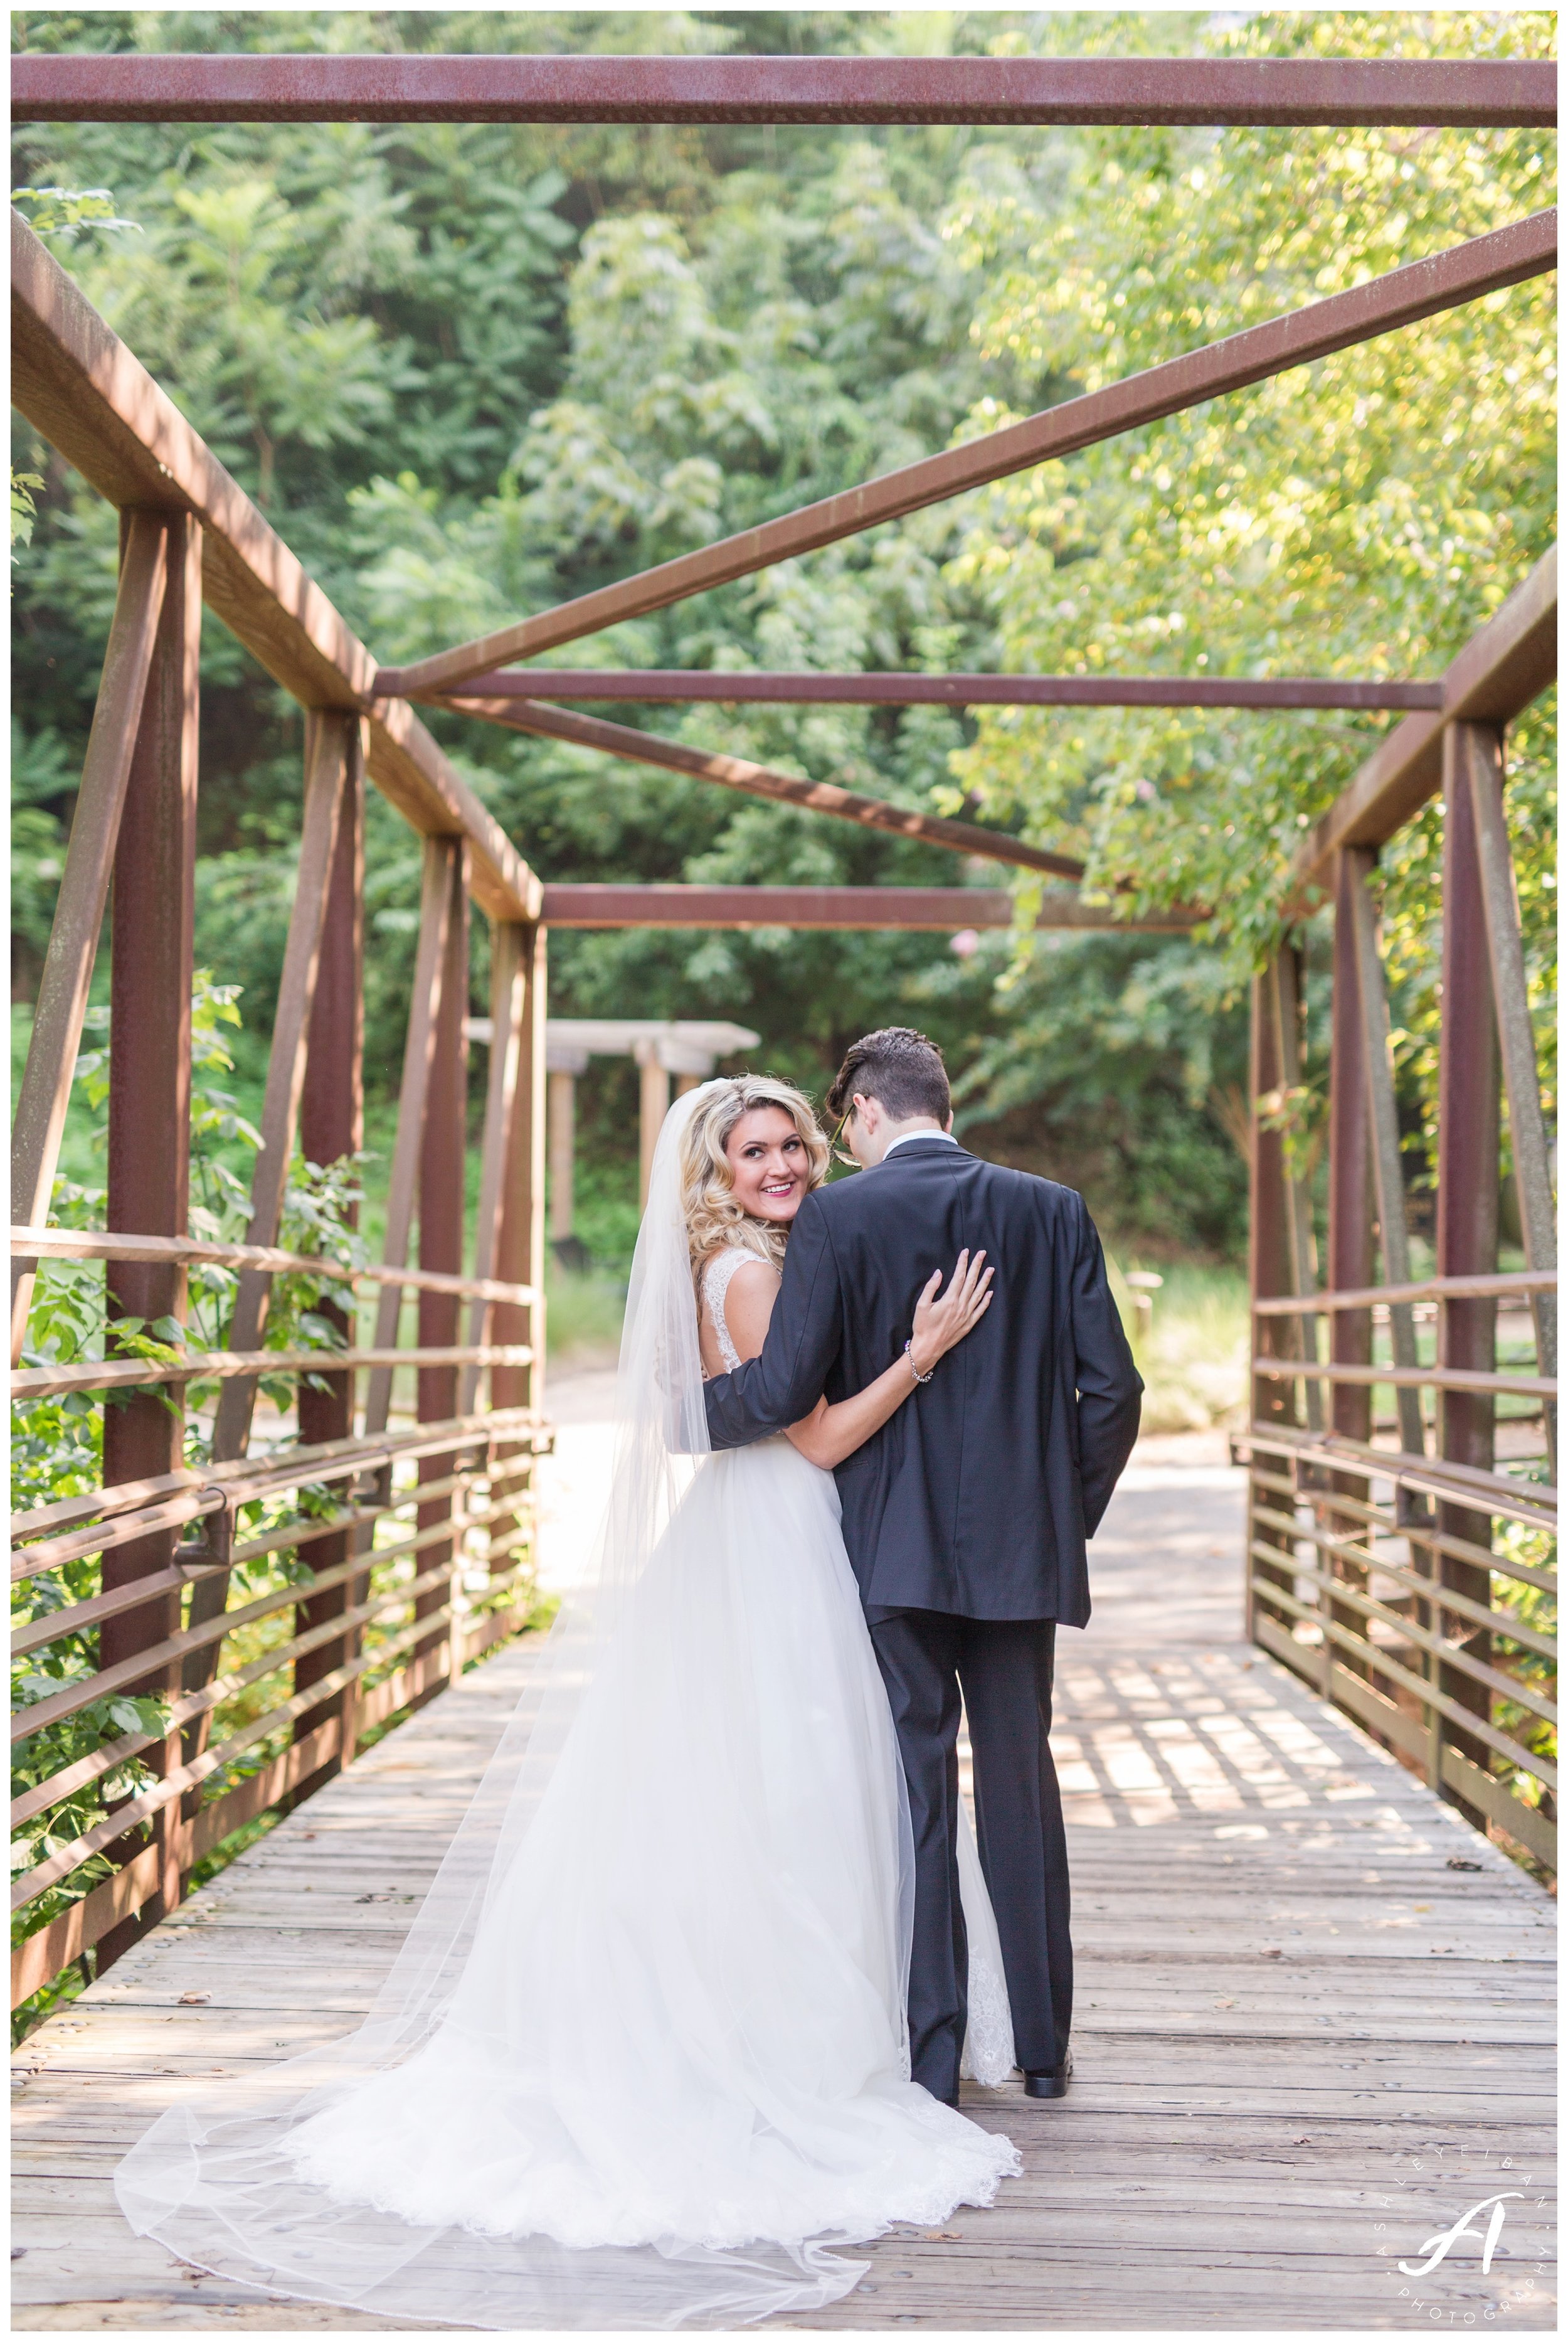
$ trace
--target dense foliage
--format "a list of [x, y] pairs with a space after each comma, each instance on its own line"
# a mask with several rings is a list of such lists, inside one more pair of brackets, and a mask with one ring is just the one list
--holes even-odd
[[[1527, 134], [1183, 133], [56, 125], [19, 132], [17, 176], [30, 186], [105, 187], [135, 231], [68, 221], [54, 246], [382, 656], [415, 656], [1540, 206], [1547, 142]], [[1431, 674], [1523, 575], [1550, 531], [1548, 294], [1536, 284], [562, 652], [564, 664], [1064, 668], [1209, 673]], [[716, 706], [642, 715], [660, 728], [913, 803], [969, 812], [1084, 851], [1100, 879], [1131, 871], [1150, 897], [1213, 901], [1216, 940], [989, 937], [969, 956], [914, 936], [560, 936], [553, 947], [556, 1012], [732, 1016], [758, 1028], [767, 1061], [817, 1086], [845, 1040], [875, 1021], [921, 1022], [946, 1045], [978, 1144], [1085, 1186], [1098, 1215], [1134, 1246], [1234, 1250], [1245, 1193], [1237, 1128], [1246, 969], [1278, 924], [1293, 841], [1382, 731], [1379, 718], [1215, 719]], [[970, 13], [919, 20], [851, 15], [145, 14], [16, 16], [23, 46], [862, 49], [947, 37], [957, 49], [1481, 54], [1544, 49], [1546, 15], [1201, 18]], [[571, 750], [439, 717], [434, 728], [546, 876], [953, 883], [951, 856]], [[25, 430], [15, 461], [46, 482], [18, 571], [19, 974], [25, 996], [36, 969], [113, 595], [115, 522]], [[282, 949], [299, 806], [299, 717], [215, 623], [205, 641], [200, 957], [245, 991], [248, 1032], [264, 1034]], [[1393, 856], [1388, 911], [1414, 1147], [1432, 1088], [1433, 811]], [[384, 806], [373, 808], [369, 1078], [383, 1099], [395, 1078], [416, 875], [413, 839]], [[586, 1083], [588, 1218], [624, 1228], [634, 1106], [628, 1074]], [[1514, 789], [1533, 963], [1547, 1016], [1546, 721], [1530, 726]]]

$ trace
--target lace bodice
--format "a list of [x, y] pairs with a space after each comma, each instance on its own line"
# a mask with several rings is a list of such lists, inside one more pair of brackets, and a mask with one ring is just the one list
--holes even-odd
[[743, 1363], [730, 1336], [724, 1305], [731, 1279], [744, 1263], [755, 1260], [760, 1256], [741, 1245], [728, 1244], [714, 1254], [704, 1266], [701, 1290], [713, 1324], [720, 1355], [726, 1371], [733, 1371]]

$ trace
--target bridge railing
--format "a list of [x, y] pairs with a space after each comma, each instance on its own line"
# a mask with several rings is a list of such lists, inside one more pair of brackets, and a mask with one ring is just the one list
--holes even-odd
[[[12, 1357], [25, 1449], [55, 1441], [70, 1469], [48, 1467], [12, 1526], [15, 1641], [13, 2007], [47, 1990], [73, 1961], [103, 1968], [173, 1905], [237, 1831], [319, 1787], [398, 1712], [425, 1699], [533, 1610], [534, 1477], [543, 1424], [545, 944], [540, 884], [404, 702], [375, 695], [371, 656], [208, 449], [22, 223], [13, 220], [14, 403], [122, 515], [118, 592], [12, 1137]], [[194, 1236], [189, 1201], [200, 627], [205, 603], [305, 710], [300, 855], [273, 1031], [245, 1244]], [[294, 1162], [329, 1166], [362, 1157], [366, 786], [375, 786], [424, 837], [421, 906], [379, 1263], [280, 1245]], [[51, 1226], [57, 1162], [109, 903], [105, 1225], [93, 1231]], [[488, 1054], [475, 1206], [467, 1204], [471, 922], [476, 908], [490, 919]], [[85, 1296], [76, 1345], [27, 1345], [51, 1284]], [[224, 1347], [196, 1347], [188, 1282], [223, 1271]]]
[[[1246, 1582], [1249, 1634], [1376, 1736], [1474, 1825], [1544, 1869], [1556, 1870], [1556, 1232], [1552, 1178], [1505, 806], [1505, 726], [1555, 675], [1553, 554], [1462, 652], [1445, 676], [1443, 716], [1414, 715], [1387, 738], [1307, 845], [1298, 875], [1332, 891], [1333, 930], [1329, 1045], [1326, 1248], [1321, 1281], [1304, 1149], [1291, 1126], [1307, 1093], [1303, 950], [1293, 941], [1254, 981], [1253, 1010], [1252, 1363]], [[1376, 890], [1377, 846], [1442, 792], [1442, 954], [1433, 1276], [1414, 1276]], [[1503, 1266], [1501, 1209], [1504, 1099], [1523, 1264]]]
[[1554, 1276], [1523, 1274], [1430, 1280], [1396, 1288], [1257, 1302], [1258, 1327], [1310, 1320], [1314, 1330], [1298, 1360], [1258, 1354], [1253, 1370], [1274, 1390], [1288, 1385], [1303, 1424], [1306, 1387], [1455, 1392], [1523, 1403], [1498, 1416], [1516, 1446], [1517, 1470], [1490, 1470], [1327, 1431], [1254, 1424], [1248, 1436], [1248, 1621], [1253, 1637], [1393, 1747], [1439, 1791], [1554, 1869], [1555, 1729], [1555, 1489], [1529, 1475], [1539, 1460], [1524, 1444], [1554, 1395], [1554, 1382], [1514, 1366], [1493, 1371], [1396, 1366], [1390, 1356], [1348, 1366], [1323, 1361], [1314, 1331], [1321, 1318], [1371, 1310], [1375, 1340], [1396, 1307], [1410, 1306], [1419, 1326], [1424, 1305], [1440, 1351], [1449, 1308], [1512, 1300], [1531, 1340], [1525, 1298], [1554, 1291]]

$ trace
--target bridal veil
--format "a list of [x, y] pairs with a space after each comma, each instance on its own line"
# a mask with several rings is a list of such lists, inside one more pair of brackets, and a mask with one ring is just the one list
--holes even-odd
[[[773, 1703], [736, 1679], [736, 1605], [754, 1646], [796, 1630], [776, 1570], [737, 1596], [727, 1556], [746, 1551], [746, 1509], [767, 1505], [769, 1533], [820, 1554], [837, 1518], [833, 1486], [777, 1443], [709, 1464], [697, 1323], [680, 1194], [680, 1140], [706, 1088], [677, 1102], [662, 1128], [632, 1272], [617, 1382], [614, 1462], [593, 1568], [564, 1604], [541, 1652], [536, 1688], [509, 1726], [367, 2017], [353, 2035], [168, 2109], [118, 2167], [115, 2189], [129, 2224], [189, 2262], [268, 2290], [370, 2313], [488, 2328], [726, 2327], [838, 2299], [864, 2269], [831, 2247], [877, 2233], [890, 2217], [942, 2218], [956, 2201], [988, 2201], [1013, 2150], [910, 2086], [899, 2035], [914, 1893], [906, 1811], [884, 1699], [849, 1588], [821, 1569], [806, 1586], [796, 1667], [836, 1672], [825, 1717], [797, 1716], [782, 1666]], [[799, 1772], [812, 1819], [785, 1817], [803, 1861], [779, 1863], [765, 1801]], [[699, 1926], [707, 1848], [726, 1901]], [[687, 1885], [660, 1909], [664, 1857]], [[816, 2070], [795, 2080], [786, 2024]]]

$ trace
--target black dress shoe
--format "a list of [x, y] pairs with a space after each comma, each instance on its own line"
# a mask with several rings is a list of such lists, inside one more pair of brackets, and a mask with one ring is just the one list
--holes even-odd
[[1048, 2099], [1064, 2097], [1067, 2093], [1069, 2079], [1073, 2070], [1072, 2057], [1070, 2051], [1061, 2065], [1054, 2068], [1024, 2072], [1025, 2093], [1032, 2097]]

